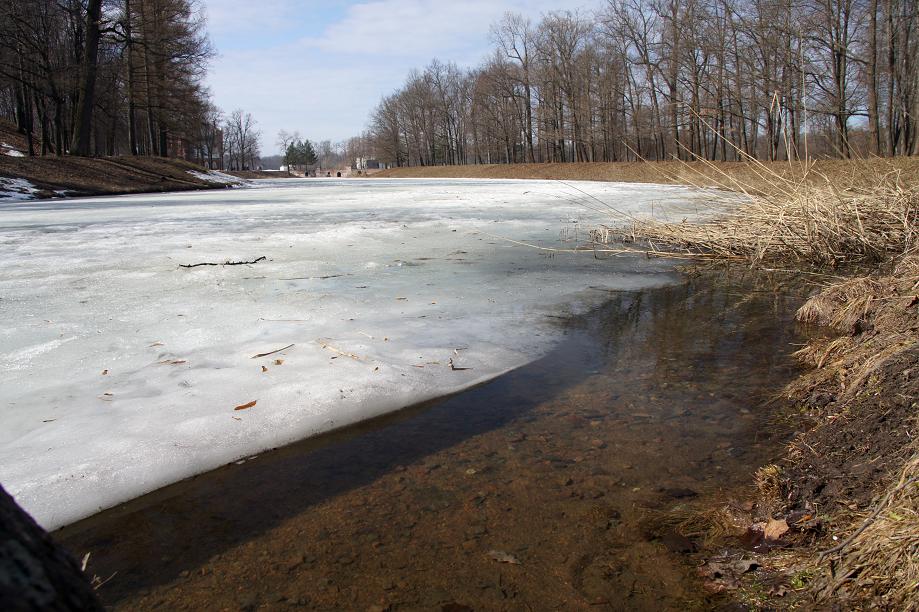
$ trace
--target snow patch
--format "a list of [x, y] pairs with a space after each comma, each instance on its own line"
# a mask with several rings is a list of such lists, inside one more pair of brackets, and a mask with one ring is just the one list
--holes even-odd
[[39, 189], [26, 179], [14, 178], [0, 177], [0, 203], [15, 201], [21, 201], [34, 199]]
[[0, 149], [6, 149], [6, 151], [3, 151], [3, 154], [12, 157], [26, 157], [26, 154], [14, 148], [13, 146], [4, 142], [0, 144]]
[[237, 185], [245, 183], [245, 181], [237, 177], [221, 172], [213, 170], [205, 172], [190, 170], [187, 173], [201, 180], [214, 183], [233, 185]]

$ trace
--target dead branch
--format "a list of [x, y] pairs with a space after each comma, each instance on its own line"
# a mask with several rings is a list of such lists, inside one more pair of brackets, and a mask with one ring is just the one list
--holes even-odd
[[262, 261], [266, 261], [267, 257], [263, 256], [251, 261], [227, 261], [223, 263], [219, 263], [205, 262], [193, 264], [180, 264], [180, 268], [193, 268], [201, 266], [228, 266], [249, 265], [258, 263]]
[[291, 348], [295, 346], [295, 344], [291, 344], [287, 346], [269, 352], [258, 354], [253, 356], [252, 359], [259, 358], [275, 354], [286, 350]]

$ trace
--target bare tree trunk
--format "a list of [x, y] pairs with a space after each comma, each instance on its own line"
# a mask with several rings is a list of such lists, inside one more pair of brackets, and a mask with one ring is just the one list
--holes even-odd
[[877, 24], [878, 0], [870, 0], [869, 5], [870, 16], [869, 14], [868, 50], [869, 56], [867, 60], [868, 102], [869, 135], [872, 153], [878, 154], [882, 153], [881, 134], [879, 123], [878, 94], [877, 61], [878, 50], [877, 49], [878, 39]]
[[86, 17], [86, 38], [80, 89], [74, 120], [70, 151], [71, 155], [85, 156], [89, 155], [90, 151], [92, 121], [95, 98], [95, 92], [98, 58], [98, 50], [101, 34], [100, 27], [102, 0], [89, 0]]
[[125, 22], [124, 26], [126, 42], [127, 60], [127, 72], [128, 126], [129, 148], [132, 155], [137, 156], [139, 151], [137, 139], [136, 120], [135, 84], [134, 61], [134, 46], [133, 34], [131, 0], [125, 0]]

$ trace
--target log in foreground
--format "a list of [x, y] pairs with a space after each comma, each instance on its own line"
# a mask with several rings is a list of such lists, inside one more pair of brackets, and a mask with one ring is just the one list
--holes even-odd
[[0, 487], [0, 609], [10, 612], [55, 611], [102, 611], [103, 608], [77, 562], [62, 548]]

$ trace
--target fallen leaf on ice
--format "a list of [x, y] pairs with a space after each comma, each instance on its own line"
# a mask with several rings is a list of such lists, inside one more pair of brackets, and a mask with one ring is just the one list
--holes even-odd
[[110, 372], [109, 371], [108, 369], [105, 369], [102, 371], [102, 375], [106, 375]]
[[253, 401], [247, 403], [236, 407], [233, 409], [236, 411], [244, 410], [253, 407], [257, 404], [257, 400], [253, 400]]
[[283, 365], [284, 361], [283, 359], [276, 359], [274, 363], [278, 366]]
[[261, 366], [262, 372], [264, 373], [268, 372], [268, 369], [265, 365]]

